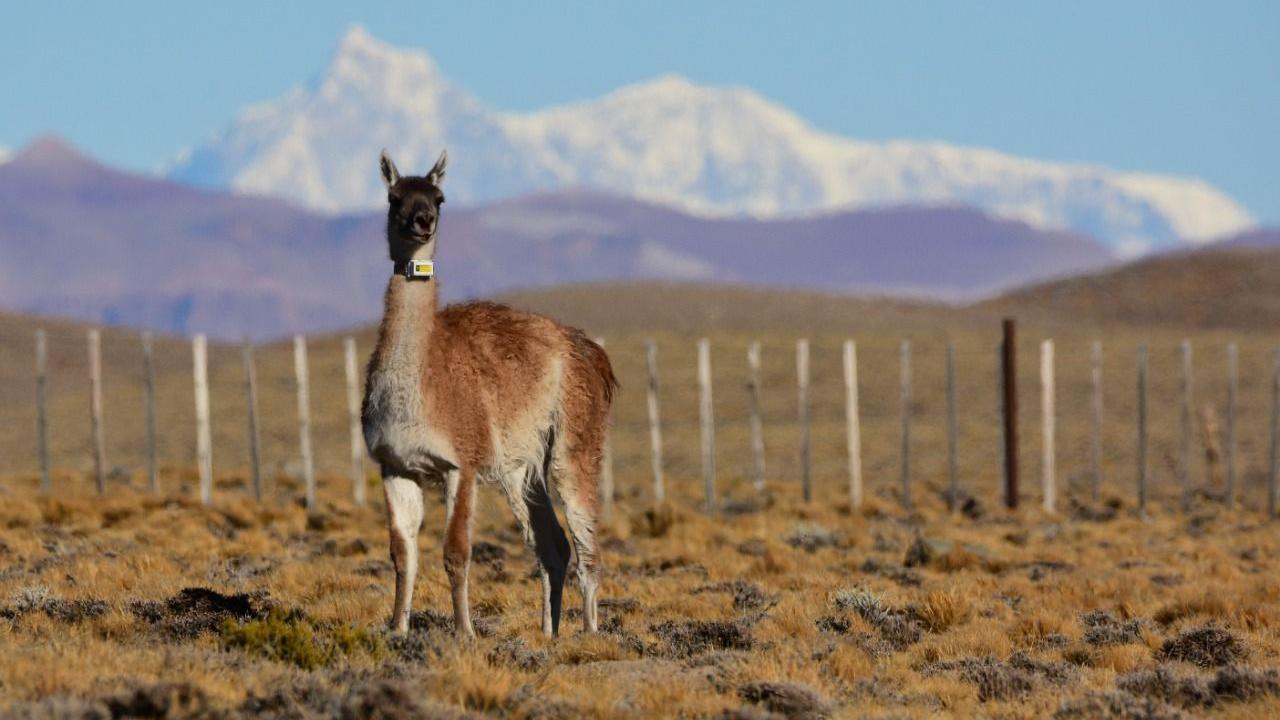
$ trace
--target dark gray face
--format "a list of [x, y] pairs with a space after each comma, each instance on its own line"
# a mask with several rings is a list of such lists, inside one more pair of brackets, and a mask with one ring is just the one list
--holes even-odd
[[444, 201], [443, 193], [425, 177], [406, 177], [398, 180], [388, 191], [387, 237], [392, 246], [393, 257], [398, 247], [411, 255], [414, 250], [432, 240], [435, 236], [440, 215], [440, 208]]
[[380, 159], [381, 174], [388, 192], [388, 211], [386, 231], [392, 261], [399, 263], [412, 260], [421, 247], [429, 246], [426, 257], [432, 257], [441, 207], [445, 199], [441, 188], [447, 163], [447, 153], [443, 152], [432, 170], [425, 176], [401, 177], [390, 157], [384, 150]]

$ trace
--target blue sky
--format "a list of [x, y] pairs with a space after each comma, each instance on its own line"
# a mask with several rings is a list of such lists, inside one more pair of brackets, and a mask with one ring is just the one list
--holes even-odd
[[1123, 168], [1200, 176], [1237, 198], [1264, 222], [1280, 225], [1280, 2], [930, 2], [482, 3], [260, 2], [5, 3], [0, 19], [0, 145], [16, 148], [43, 131], [59, 132], [114, 165], [151, 169], [225, 125], [244, 104], [274, 97], [321, 72], [345, 28], [357, 22], [393, 44], [427, 49], [449, 76], [495, 109], [522, 110], [600, 95], [621, 85], [673, 71], [705, 84], [751, 86], [824, 129], [860, 138], [935, 139], [1061, 161], [1095, 162]]

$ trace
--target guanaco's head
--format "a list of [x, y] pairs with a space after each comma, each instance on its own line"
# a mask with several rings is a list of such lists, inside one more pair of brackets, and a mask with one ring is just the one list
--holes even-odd
[[380, 159], [381, 175], [388, 192], [388, 211], [386, 229], [391, 259], [396, 263], [434, 258], [436, 236], [441, 209], [445, 199], [441, 189], [447, 164], [447, 152], [442, 152], [434, 166], [427, 175], [402, 177], [387, 152], [383, 150]]

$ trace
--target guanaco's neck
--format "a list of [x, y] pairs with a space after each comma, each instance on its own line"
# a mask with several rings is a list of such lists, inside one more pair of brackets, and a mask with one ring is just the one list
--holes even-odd
[[386, 289], [384, 314], [380, 329], [379, 345], [391, 364], [404, 368], [408, 365], [417, 365], [420, 369], [433, 329], [438, 302], [438, 282], [435, 278], [425, 279], [407, 279], [402, 275], [393, 273]]

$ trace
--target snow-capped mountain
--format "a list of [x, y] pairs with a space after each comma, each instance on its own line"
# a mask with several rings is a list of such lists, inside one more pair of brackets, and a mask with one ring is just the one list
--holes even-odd
[[4, 147], [0, 145], [0, 164], [4, 164], [10, 160], [12, 156], [11, 151]]
[[521, 193], [537, 175], [510, 141], [504, 123], [464, 91], [450, 84], [426, 54], [400, 51], [379, 42], [357, 26], [343, 40], [325, 75], [310, 87], [294, 89], [283, 98], [245, 109], [230, 128], [205, 146], [182, 156], [170, 176], [199, 186], [228, 187], [244, 193], [281, 196], [325, 212], [363, 211], [385, 203], [385, 191], [377, 171], [377, 157], [382, 148], [391, 148], [399, 164], [407, 169], [429, 167], [442, 147], [448, 146], [454, 161], [449, 168], [449, 197], [475, 201]]
[[403, 171], [420, 171], [430, 166], [442, 146], [450, 150], [449, 197], [474, 204], [537, 190], [585, 186], [672, 205], [704, 215], [774, 216], [903, 204], [966, 205], [1049, 229], [1070, 229], [1098, 237], [1123, 256], [1186, 242], [1203, 242], [1254, 225], [1246, 210], [1226, 195], [1198, 179], [1121, 172], [1098, 166], [1057, 164], [1005, 155], [997, 151], [915, 141], [864, 142], [819, 131], [790, 111], [744, 88], [707, 88], [672, 75], [621, 89], [599, 99], [522, 115], [489, 110], [449, 81], [424, 52], [395, 49], [356, 27], [348, 32], [323, 77], [274, 101], [246, 109], [225, 132], [179, 158], [170, 174], [176, 180], [252, 193], [282, 196], [329, 213], [375, 208], [384, 200], [375, 161], [382, 146], [391, 149]]

